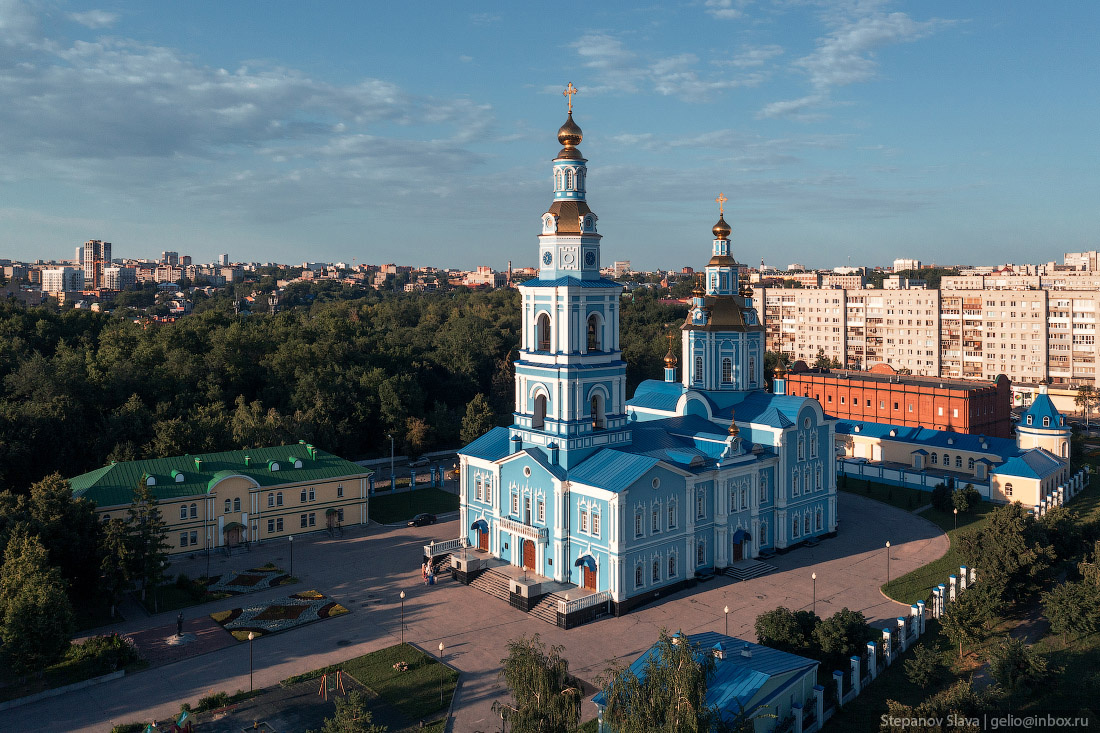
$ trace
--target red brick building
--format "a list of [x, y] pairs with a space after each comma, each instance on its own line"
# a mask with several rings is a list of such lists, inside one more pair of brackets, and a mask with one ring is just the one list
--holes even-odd
[[844, 370], [821, 371], [809, 369], [804, 362], [796, 362], [787, 376], [786, 394], [813, 397], [820, 402], [825, 413], [832, 417], [975, 434], [1006, 438], [1012, 438], [1010, 415], [1011, 399], [1010, 380], [1000, 374], [995, 381], [966, 380], [897, 374], [890, 365], [880, 364], [865, 372]]

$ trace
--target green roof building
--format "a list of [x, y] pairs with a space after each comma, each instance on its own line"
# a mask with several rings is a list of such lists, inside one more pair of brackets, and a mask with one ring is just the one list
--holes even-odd
[[174, 553], [235, 545], [368, 521], [368, 480], [372, 471], [303, 442], [299, 444], [115, 463], [70, 479], [74, 496], [94, 502], [103, 519], [125, 517], [137, 485], [147, 484], [156, 496], [162, 516], [168, 524]]

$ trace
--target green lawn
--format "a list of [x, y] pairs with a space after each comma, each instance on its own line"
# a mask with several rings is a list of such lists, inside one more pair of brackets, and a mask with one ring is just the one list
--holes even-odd
[[[1085, 637], [1069, 638], [1068, 644], [1063, 644], [1061, 637], [1056, 635], [1047, 636], [1037, 642], [1036, 647], [1048, 657], [1051, 667], [1056, 670], [1052, 684], [1046, 685], [1041, 699], [1028, 704], [1024, 708], [1059, 709], [1079, 711], [1096, 710], [1096, 702], [1100, 697], [1100, 672], [1097, 668], [1097, 661], [1100, 657], [1100, 632]], [[1100, 726], [1100, 717], [1094, 712], [1091, 719], [1092, 727]]]
[[931, 502], [931, 491], [924, 491], [916, 488], [895, 486], [875, 482], [868, 479], [861, 479], [848, 476], [838, 477], [838, 490], [866, 497], [906, 510], [911, 511]]
[[374, 496], [370, 499], [369, 508], [371, 519], [383, 524], [389, 524], [406, 520], [422, 512], [437, 514], [458, 510], [459, 501], [457, 495], [434, 488], [421, 488], [414, 491]]
[[954, 529], [955, 517], [952, 512], [943, 512], [931, 508], [926, 510], [920, 515], [937, 525], [946, 532], [951, 542], [951, 546], [943, 557], [932, 561], [882, 586], [883, 592], [890, 598], [910, 605], [920, 600], [930, 602], [932, 585], [947, 584], [949, 575], [958, 573], [960, 565], [966, 564], [959, 553], [955, 539], [958, 533], [982, 526], [987, 520], [988, 515], [995, 507], [992, 503], [982, 501], [973, 512], [958, 515], [958, 530]]
[[[292, 677], [282, 682], [284, 686], [307, 679], [316, 678], [340, 668], [395, 707], [410, 720], [428, 719], [445, 711], [448, 707], [458, 680], [458, 672], [440, 664], [437, 659], [407, 644], [393, 646], [352, 659], [345, 662]], [[406, 671], [394, 670], [394, 663], [403, 662], [409, 666]], [[439, 694], [442, 677], [442, 702]]]

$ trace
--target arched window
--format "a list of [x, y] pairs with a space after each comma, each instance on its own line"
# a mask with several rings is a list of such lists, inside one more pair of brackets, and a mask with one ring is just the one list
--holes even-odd
[[234, 511], [239, 513], [241, 510], [241, 501], [240, 497], [236, 497], [233, 499]]
[[969, 457], [967, 463], [967, 468], [972, 471], [974, 470], [975, 462], [975, 461], [973, 457]]
[[697, 545], [697, 565], [704, 565], [706, 561], [706, 547], [705, 542], [700, 541]]
[[1043, 427], [1050, 427], [1050, 420], [1049, 416], [1044, 416], [1043, 421]]
[[475, 481], [475, 497], [478, 501], [482, 500], [482, 479], [479, 475]]
[[950, 467], [950, 458], [949, 454], [944, 453], [946, 454], [943, 454], [943, 465], [946, 467]]
[[534, 404], [534, 413], [532, 419], [532, 429], [543, 429], [547, 410], [547, 400], [546, 395], [540, 393], [535, 397]]
[[1033, 423], [1033, 416], [1031, 415], [1027, 415], [1026, 420], [1027, 425], [1032, 425]]
[[677, 525], [676, 502], [670, 499], [667, 509], [668, 522], [667, 523], [668, 529], [675, 529]]
[[187, 505], [180, 505], [180, 519], [187, 519]]
[[796, 497], [799, 493], [799, 482], [798, 484], [799, 477], [796, 471], [792, 476], [791, 495]]
[[804, 530], [803, 534], [808, 534], [811, 532], [810, 525], [810, 517], [807, 513], [804, 517], [804, 525], [803, 523]]
[[656, 533], [660, 531], [660, 508], [659, 504], [655, 504], [652, 509], [652, 532]]
[[566, 190], [574, 190], [574, 177], [572, 169], [567, 169], [565, 177], [566, 185]]
[[821, 508], [817, 508], [815, 518], [815, 529], [819, 531], [822, 529], [823, 521], [823, 513]]
[[594, 313], [589, 316], [587, 324], [587, 351], [602, 351], [601, 340], [601, 330], [598, 315]]
[[591, 410], [592, 426], [594, 430], [601, 430], [606, 427], [605, 414], [605, 406], [604, 397], [601, 392], [594, 392], [591, 398]]
[[1013, 487], [1011, 483], [1006, 483], [1004, 486], [1004, 492], [1005, 496], [1010, 497], [1013, 495]]
[[722, 359], [722, 383], [729, 384], [733, 382], [732, 373], [732, 360], [728, 357]]
[[748, 364], [748, 378], [750, 383], [755, 383], [755, 359], [750, 357]]
[[799, 529], [800, 525], [798, 517], [794, 517], [792, 521], [792, 537], [795, 538], [799, 537]]
[[822, 487], [822, 469], [819, 464], [816, 468], [816, 475], [815, 488], [819, 491]]
[[643, 512], [641, 508], [637, 508], [635, 515], [635, 536], [640, 538], [643, 534], [643, 524], [644, 520], [643, 516]]
[[694, 373], [693, 377], [694, 381], [699, 382], [703, 381], [703, 360], [702, 356], [696, 356], [694, 360]]
[[274, 492], [268, 494], [268, 507], [275, 507], [275, 496]]
[[643, 568], [641, 564], [636, 567], [635, 578], [635, 587], [641, 587], [643, 584]]
[[760, 478], [760, 502], [764, 503], [768, 501], [768, 482], [767, 475], [763, 474]]
[[1067, 457], [1067, 444], [1063, 441], [1060, 445], [1060, 455], [1063, 459]]
[[802, 461], [805, 457], [805, 440], [804, 436], [800, 434], [798, 438], [797, 449], [797, 459]]
[[934, 453], [931, 453], [930, 457], [931, 461], [929, 461], [933, 464], [938, 464], [938, 454]]
[[276, 492], [276, 506], [283, 506], [284, 501], [283, 500], [283, 492]]
[[197, 518], [197, 504], [193, 502], [190, 506], [190, 518]]
[[676, 558], [674, 554], [670, 554], [668, 560], [668, 577], [675, 577], [677, 573], [676, 564]]
[[537, 318], [536, 327], [537, 351], [551, 351], [551, 329], [549, 316], [545, 313], [541, 313]]
[[577, 170], [577, 189], [583, 191], [585, 183], [585, 168], [581, 168]]
[[652, 564], [652, 581], [657, 583], [660, 579], [660, 561], [655, 559]]
[[811, 436], [809, 443], [809, 452], [811, 458], [816, 458], [818, 453], [817, 446], [817, 441], [814, 436]]
[[957, 468], [961, 468], [962, 466], [962, 456], [958, 454], [955, 458], [955, 467]]
[[762, 546], [767, 544], [768, 540], [768, 524], [765, 520], [760, 526], [760, 543]]

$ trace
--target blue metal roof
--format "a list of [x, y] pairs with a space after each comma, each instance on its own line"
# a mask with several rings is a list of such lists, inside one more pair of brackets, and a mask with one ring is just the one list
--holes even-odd
[[537, 279], [531, 279], [524, 282], [518, 286], [522, 288], [537, 287], [561, 287], [565, 286], [591, 288], [616, 288], [621, 290], [624, 287], [620, 284], [605, 278], [601, 278], [596, 280], [583, 280], [570, 276], [564, 276], [549, 280]]
[[604, 449], [589, 457], [569, 472], [569, 480], [578, 482], [614, 492], [620, 492], [628, 488], [659, 461], [655, 457], [627, 453], [614, 449]]
[[[805, 405], [815, 401], [809, 398], [791, 395], [776, 395], [760, 391], [747, 393], [743, 400], [732, 405], [738, 422], [744, 422], [770, 425], [774, 427], [787, 427], [796, 421], [799, 412]], [[717, 416], [725, 417], [729, 415], [729, 407], [718, 411]]]
[[[908, 427], [884, 423], [837, 420], [836, 427], [836, 434], [869, 436], [886, 441], [917, 443], [923, 447], [949, 450], [976, 452], [996, 455], [1003, 459], [1020, 455], [1022, 451], [1014, 440], [1009, 439], [936, 430], [920, 427]], [[988, 447], [982, 447], [983, 441]]]
[[679, 383], [654, 380], [645, 380], [637, 388], [632, 399], [627, 401], [627, 406], [648, 409], [652, 409], [673, 412], [680, 397], [684, 392], [683, 386]]
[[509, 429], [504, 427], [495, 427], [460, 450], [460, 454], [491, 461], [498, 460], [512, 453], [509, 437], [510, 433]]
[[1012, 458], [994, 469], [998, 475], [1006, 475], [1040, 479], [1045, 478], [1060, 470], [1065, 466], [1058, 459], [1048, 452], [1042, 449], [1035, 448], [1028, 450], [1018, 457]]
[[[1049, 418], [1049, 429], [1064, 429], [1061, 413], [1055, 407], [1048, 394], [1040, 392], [1021, 418], [1019, 425], [1028, 428], [1043, 428], [1043, 418]], [[1029, 416], [1033, 418], [1030, 424], [1027, 420]]]
[[[751, 715], [754, 709], [761, 701], [753, 699], [774, 676], [813, 672], [820, 663], [816, 661], [715, 632], [704, 632], [686, 636], [687, 640], [696, 649], [696, 658], [702, 661], [702, 654], [712, 654], [717, 647], [723, 650], [724, 659], [717, 659], [713, 676], [708, 682], [706, 704], [717, 707], [722, 713], [745, 713]], [[647, 663], [657, 652], [656, 644], [648, 649], [630, 665], [629, 670], [640, 679], [644, 679]], [[592, 700], [598, 705], [605, 705], [606, 699], [601, 691]], [[742, 656], [742, 650], [747, 648], [751, 656]]]

